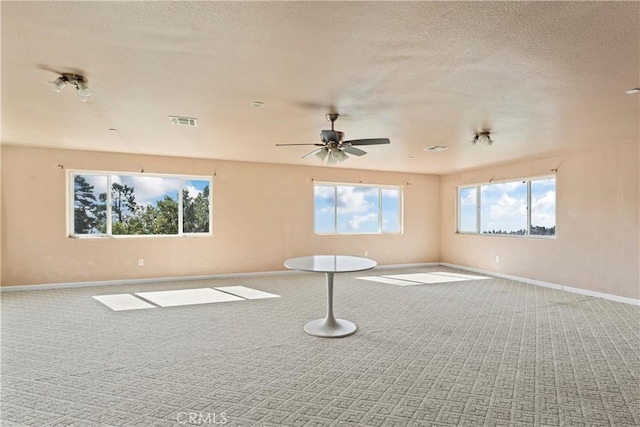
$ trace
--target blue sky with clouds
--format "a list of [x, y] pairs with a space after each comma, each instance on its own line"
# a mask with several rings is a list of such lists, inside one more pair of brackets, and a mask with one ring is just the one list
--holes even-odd
[[[499, 230], [508, 232], [521, 230], [527, 228], [527, 185], [521, 181], [490, 184], [480, 186], [481, 200], [481, 232]], [[531, 226], [540, 226], [551, 227], [555, 226], [555, 178], [531, 180]], [[477, 207], [476, 192], [476, 187], [469, 187], [460, 189], [460, 231], [467, 232], [476, 232], [476, 211]]]
[[[382, 215], [382, 232], [400, 232], [400, 189], [385, 189], [381, 190], [377, 187], [338, 185], [315, 185], [314, 189], [315, 233], [332, 233], [336, 232], [348, 234], [369, 233], [379, 233], [379, 210]], [[383, 199], [380, 201], [380, 193]]]
[[[118, 183], [123, 185], [127, 185], [134, 188], [135, 199], [137, 204], [142, 205], [155, 205], [156, 202], [168, 196], [177, 201], [180, 182], [179, 178], [173, 177], [144, 176], [138, 175], [110, 175], [112, 183]], [[107, 175], [81, 174], [89, 184], [94, 186], [93, 194], [98, 202], [100, 193], [107, 193]], [[183, 189], [187, 190], [191, 197], [195, 197], [204, 190], [205, 187], [211, 183], [207, 180], [188, 179], [183, 181]]]

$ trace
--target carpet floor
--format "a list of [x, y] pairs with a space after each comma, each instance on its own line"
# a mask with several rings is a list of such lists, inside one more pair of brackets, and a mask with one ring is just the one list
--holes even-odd
[[[181, 426], [190, 425], [273, 426], [640, 426], [640, 308], [631, 305], [563, 292], [499, 278], [404, 286], [356, 279], [360, 276], [461, 271], [440, 267], [390, 269], [380, 268], [363, 273], [335, 275], [335, 316], [353, 321], [359, 328], [354, 335], [333, 340], [308, 336], [302, 329], [306, 322], [323, 316], [327, 297], [322, 274], [300, 273], [192, 281], [1, 293], [1, 418], [3, 426]], [[113, 312], [92, 296], [239, 285], [281, 296], [276, 298]]]

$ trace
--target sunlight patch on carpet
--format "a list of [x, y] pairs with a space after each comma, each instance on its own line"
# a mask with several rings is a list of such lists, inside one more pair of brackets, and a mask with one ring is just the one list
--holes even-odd
[[399, 286], [405, 286], [420, 285], [424, 283], [413, 282], [405, 280], [395, 279], [389, 277], [381, 276], [367, 276], [365, 277], [358, 277], [358, 279], [371, 281], [383, 283], [391, 284]]
[[406, 280], [423, 284], [443, 283], [448, 282], [454, 282], [468, 280], [468, 279], [459, 278], [453, 277], [448, 277], [427, 273], [415, 273], [414, 274], [410, 274], [390, 275], [385, 277], [389, 277], [402, 280]]
[[167, 307], [225, 302], [232, 301], [242, 301], [243, 298], [209, 288], [200, 288], [198, 289], [192, 289], [168, 291], [162, 291], [137, 293], [135, 294], [162, 307]]
[[214, 289], [221, 291], [241, 297], [245, 299], [258, 299], [275, 298], [279, 298], [279, 295], [273, 294], [242, 286], [229, 286], [225, 287], [217, 287]]
[[431, 272], [433, 273], [428, 273], [430, 274], [448, 277], [453, 277], [462, 279], [467, 280], [479, 280], [488, 279], [491, 277], [466, 274], [465, 274], [446, 272]]
[[475, 280], [490, 279], [486, 276], [482, 276], [447, 272], [432, 272], [430, 273], [419, 273], [394, 275], [358, 277], [358, 279], [391, 284], [399, 286], [411, 286], [427, 284], [445, 283]]
[[121, 311], [143, 309], [154, 308], [156, 307], [130, 294], [115, 294], [111, 295], [92, 296], [93, 298], [105, 305], [114, 311]]

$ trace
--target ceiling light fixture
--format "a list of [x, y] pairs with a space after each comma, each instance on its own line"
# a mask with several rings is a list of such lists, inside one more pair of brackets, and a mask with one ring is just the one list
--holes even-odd
[[638, 93], [640, 92], [640, 88], [633, 88], [626, 90], [626, 94], [630, 94], [629, 95]]
[[49, 82], [50, 86], [53, 91], [58, 93], [62, 91], [67, 84], [72, 85], [76, 87], [77, 92], [77, 96], [83, 101], [87, 101], [91, 97], [93, 93], [88, 86], [88, 80], [83, 76], [75, 74], [69, 73], [62, 73], [57, 79], [52, 82]]
[[484, 131], [476, 133], [472, 141], [473, 144], [480, 143], [486, 145], [492, 145], [493, 141], [490, 136], [490, 132], [488, 131]]
[[259, 108], [264, 107], [264, 103], [260, 101], [255, 101], [250, 104], [254, 107], [257, 108]]

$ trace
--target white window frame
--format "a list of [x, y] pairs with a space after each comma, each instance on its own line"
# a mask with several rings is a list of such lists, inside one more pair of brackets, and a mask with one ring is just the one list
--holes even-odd
[[[313, 181], [313, 231], [315, 235], [337, 235], [341, 236], [360, 235], [394, 235], [403, 234], [404, 230], [404, 186], [386, 185], [355, 183], [329, 182]], [[338, 186], [364, 187], [369, 188], [374, 188], [378, 189], [378, 232], [365, 232], [343, 233], [338, 232], [337, 191]], [[315, 232], [316, 219], [315, 197], [315, 186], [334, 187], [334, 232]], [[388, 232], [382, 231], [382, 189], [390, 189], [399, 191], [398, 202], [398, 213], [399, 231]]]
[[[102, 171], [70, 169], [67, 174], [67, 199], [66, 203], [67, 231], [68, 238], [82, 239], [105, 238], [121, 238], [126, 239], [130, 238], [181, 237], [205, 237], [212, 236], [213, 232], [213, 176], [208, 176], [154, 173]], [[112, 218], [111, 193], [112, 175], [139, 176], [145, 177], [166, 178], [178, 179], [178, 234], [152, 234], [116, 235], [112, 234]], [[74, 175], [106, 176], [107, 180], [106, 223], [106, 233], [102, 234], [75, 234], [74, 230], [75, 192]], [[209, 195], [208, 199], [209, 207], [209, 232], [187, 233], [183, 233], [183, 182], [192, 180], [203, 181], [209, 181]]]
[[[508, 179], [499, 181], [491, 181], [488, 183], [471, 184], [459, 185], [457, 188], [456, 213], [457, 217], [456, 230], [456, 234], [489, 236], [502, 237], [528, 238], [541, 239], [556, 239], [557, 235], [557, 222], [555, 225], [555, 231], [553, 235], [531, 235], [531, 182], [534, 181], [552, 179], [556, 182], [557, 189], [557, 175], [545, 175], [532, 177]], [[480, 186], [513, 182], [523, 182], [526, 181], [527, 192], [526, 196], [527, 226], [525, 235], [501, 234], [482, 233], [481, 228], [481, 211], [482, 203]], [[468, 189], [475, 188], [476, 192], [476, 231], [461, 231], [461, 214], [460, 193], [462, 189]]]

